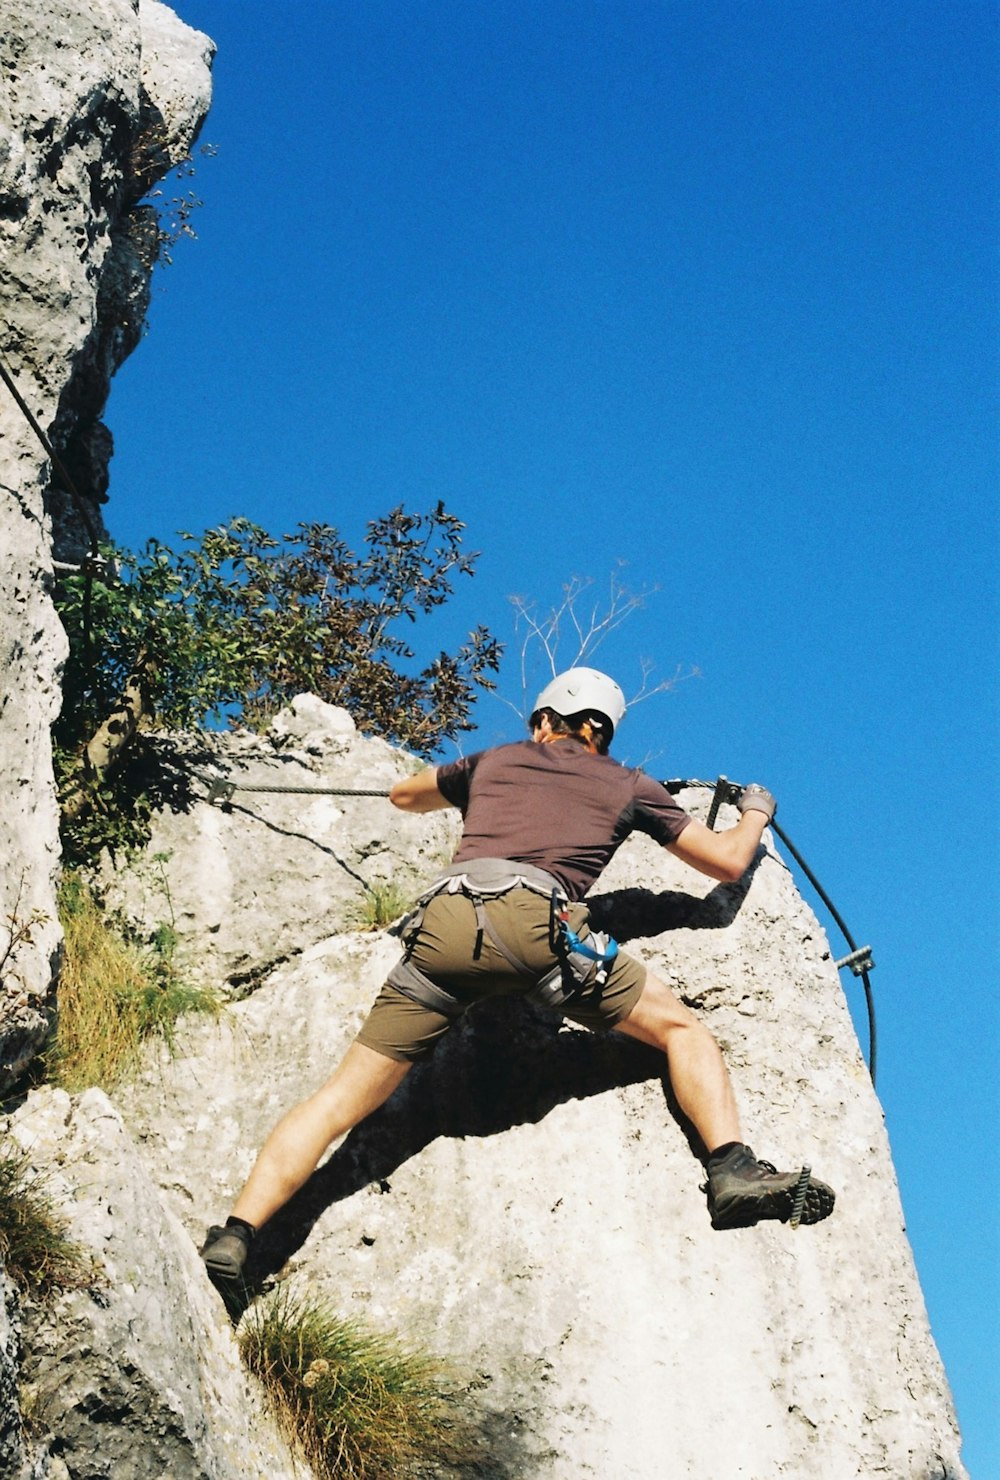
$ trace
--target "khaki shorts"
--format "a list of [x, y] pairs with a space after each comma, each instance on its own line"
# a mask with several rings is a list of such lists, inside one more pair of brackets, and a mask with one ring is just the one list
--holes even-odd
[[[542, 895], [521, 887], [485, 904], [490, 924], [509, 950], [531, 969], [531, 977], [517, 972], [486, 935], [480, 940], [473, 903], [461, 894], [439, 894], [428, 904], [410, 960], [421, 972], [466, 1008], [486, 998], [527, 993], [557, 962], [550, 945], [550, 904]], [[424, 1057], [455, 1020], [418, 1003], [388, 983], [381, 991], [356, 1040], [391, 1059], [408, 1062]], [[643, 964], [619, 950], [603, 986], [582, 988], [559, 1009], [562, 1015], [594, 1030], [610, 1030], [631, 1013], [643, 990], [647, 970]], [[586, 905], [570, 906], [570, 926], [585, 939], [588, 932]]]

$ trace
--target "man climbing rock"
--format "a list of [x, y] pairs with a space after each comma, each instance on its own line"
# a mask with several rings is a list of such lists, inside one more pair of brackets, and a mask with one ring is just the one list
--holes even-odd
[[201, 1255], [212, 1278], [223, 1281], [239, 1278], [255, 1232], [305, 1183], [327, 1148], [382, 1104], [462, 1013], [486, 996], [523, 993], [595, 1031], [617, 1030], [664, 1052], [676, 1101], [701, 1138], [707, 1158], [709, 1212], [714, 1229], [750, 1226], [763, 1219], [814, 1223], [830, 1215], [835, 1193], [808, 1173], [780, 1173], [744, 1145], [732, 1086], [720, 1050], [708, 1029], [645, 966], [589, 927], [584, 897], [630, 831], [643, 831], [695, 870], [719, 881], [737, 881], [751, 865], [776, 806], [773, 796], [759, 785], [748, 786], [739, 798], [740, 822], [719, 834], [689, 816], [660, 783], [611, 759], [607, 749], [626, 710], [623, 693], [613, 678], [583, 666], [558, 675], [540, 692], [528, 721], [531, 738], [424, 771], [393, 786], [390, 801], [413, 814], [455, 805], [463, 813], [463, 836], [452, 865], [424, 894], [403, 932], [404, 950], [355, 1040], [327, 1083], [285, 1115], [269, 1136], [225, 1226], [211, 1227]]

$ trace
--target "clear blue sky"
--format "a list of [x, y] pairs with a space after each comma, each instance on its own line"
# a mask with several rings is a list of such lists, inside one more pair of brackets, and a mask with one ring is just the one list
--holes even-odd
[[[880, 1034], [880, 1086], [921, 1282], [954, 1392], [973, 1480], [1000, 1474], [997, 1374], [998, 903], [995, 804], [997, 742], [997, 11], [993, 5], [939, 0], [599, 3], [595, 0], [367, 0], [362, 6], [178, 0], [181, 16], [217, 40], [216, 100], [203, 136], [219, 154], [198, 164], [198, 234], [158, 276], [148, 337], [117, 379], [108, 414], [117, 444], [108, 527], [126, 545], [247, 514], [277, 533], [302, 520], [329, 520], [356, 540], [366, 521], [401, 501], [418, 510], [442, 497], [464, 519], [481, 563], [434, 636], [449, 640], [480, 621], [509, 636], [512, 592], [551, 603], [574, 574], [604, 584], [620, 560], [632, 588], [660, 588], [599, 658], [634, 688], [643, 654], [667, 677], [679, 664], [702, 672], [630, 714], [619, 752], [660, 774], [761, 779], [780, 796], [781, 819], [859, 938], [874, 945]], [[510, 714], [490, 700], [480, 706], [482, 742], [509, 734]], [[859, 985], [842, 975], [856, 1010]]]

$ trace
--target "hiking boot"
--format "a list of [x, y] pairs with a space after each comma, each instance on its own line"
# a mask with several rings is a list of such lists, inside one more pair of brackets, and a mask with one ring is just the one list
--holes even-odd
[[240, 1279], [246, 1260], [252, 1235], [244, 1225], [210, 1226], [200, 1254], [212, 1281], [233, 1281]]
[[758, 1160], [748, 1146], [737, 1144], [722, 1157], [708, 1164], [708, 1204], [713, 1228], [718, 1230], [752, 1226], [765, 1219], [808, 1224], [819, 1222], [832, 1212], [836, 1194], [825, 1184], [812, 1178], [808, 1168], [803, 1168], [802, 1173], [779, 1173], [771, 1163]]

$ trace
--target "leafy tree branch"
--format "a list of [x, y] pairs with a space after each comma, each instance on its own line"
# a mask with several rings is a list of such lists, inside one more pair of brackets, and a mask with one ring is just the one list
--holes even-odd
[[441, 503], [429, 512], [415, 515], [400, 505], [368, 525], [363, 547], [354, 552], [333, 526], [310, 522], [277, 539], [247, 519], [237, 518], [198, 537], [183, 532], [176, 550], [153, 539], [141, 553], [114, 551], [115, 577], [103, 570], [75, 573], [58, 586], [57, 603], [71, 646], [64, 678], [64, 707], [54, 735], [62, 762], [64, 815], [78, 816], [153, 716], [163, 726], [185, 728], [229, 722], [260, 729], [296, 694], [307, 691], [348, 710], [358, 725], [428, 757], [446, 741], [473, 727], [471, 714], [477, 692], [493, 688], [502, 644], [480, 625], [455, 649], [421, 661], [409, 636], [412, 625], [451, 599], [457, 577], [473, 575], [478, 555], [463, 548], [464, 524]]

